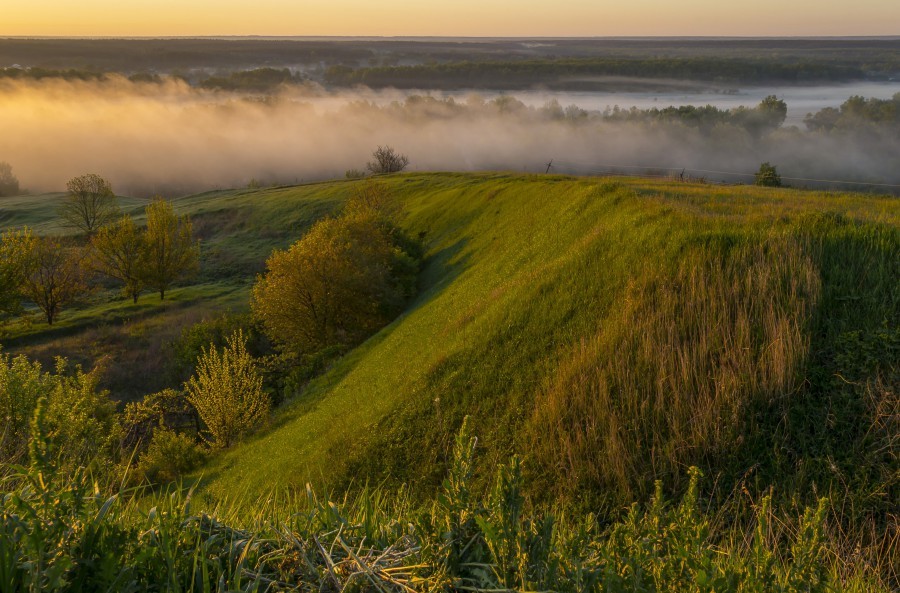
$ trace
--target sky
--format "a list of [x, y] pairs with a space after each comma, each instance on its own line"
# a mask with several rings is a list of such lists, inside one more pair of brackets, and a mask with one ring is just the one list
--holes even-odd
[[736, 2], [725, 0], [627, 0], [615, 3], [608, 0], [351, 0], [82, 0], [3, 0], [0, 15], [0, 36], [201, 36], [224, 35], [305, 36], [519, 36], [531, 37], [598, 36], [831, 36], [900, 35], [900, 0], [760, 0]]

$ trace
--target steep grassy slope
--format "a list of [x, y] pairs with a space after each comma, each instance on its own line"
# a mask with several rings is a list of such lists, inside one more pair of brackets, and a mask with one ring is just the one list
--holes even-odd
[[722, 497], [745, 483], [757, 492], [772, 483], [800, 493], [840, 487], [862, 514], [884, 513], [898, 491], [896, 434], [900, 305], [900, 204], [895, 199], [628, 180], [450, 174], [397, 176], [387, 179], [407, 209], [404, 224], [413, 233], [424, 232], [429, 251], [419, 296], [404, 315], [311, 384], [253, 439], [219, 456], [203, 472], [206, 493], [228, 499], [279, 487], [302, 488], [307, 481], [336, 485], [371, 479], [409, 482], [414, 490], [430, 491], [443, 475], [450, 442], [464, 415], [470, 413], [488, 466], [523, 451], [534, 497], [616, 505], [647, 494], [658, 477], [677, 487], [687, 465], [696, 464], [718, 481]]

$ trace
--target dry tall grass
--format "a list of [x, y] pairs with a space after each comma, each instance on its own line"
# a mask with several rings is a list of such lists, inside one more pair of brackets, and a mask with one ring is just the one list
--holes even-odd
[[533, 434], [550, 441], [533, 449], [548, 457], [541, 464], [555, 464], [573, 479], [558, 483], [562, 489], [603, 488], [626, 499], [646, 494], [656, 478], [676, 478], [686, 465], [699, 464], [740, 444], [750, 421], [744, 411], [756, 400], [789, 397], [800, 381], [798, 370], [809, 350], [808, 324], [822, 288], [816, 267], [795, 239], [772, 235], [764, 241], [729, 246], [721, 242], [688, 248], [675, 266], [663, 266], [635, 275], [622, 306], [600, 324], [593, 338], [583, 341], [560, 367], [554, 381], [541, 393], [532, 422]]

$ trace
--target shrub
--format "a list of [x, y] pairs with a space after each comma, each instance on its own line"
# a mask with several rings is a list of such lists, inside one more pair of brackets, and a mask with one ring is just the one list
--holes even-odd
[[242, 330], [238, 330], [226, 342], [225, 348], [220, 351], [213, 346], [205, 350], [198, 362], [196, 373], [185, 385], [188, 393], [188, 401], [194, 406], [212, 438], [210, 443], [218, 447], [226, 447], [232, 444], [244, 434], [256, 427], [265, 419], [269, 409], [269, 399], [262, 389], [262, 378], [257, 369], [256, 362], [246, 349], [246, 340]]
[[188, 472], [196, 468], [202, 461], [205, 453], [192, 436], [178, 433], [166, 428], [159, 428], [154, 431], [153, 436], [147, 448], [141, 455], [135, 469], [137, 480], [153, 484], [165, 484], [175, 481]]
[[374, 194], [351, 200], [343, 216], [321, 220], [315, 224], [305, 236], [285, 251], [275, 251], [267, 261], [267, 274], [259, 278], [253, 292], [252, 306], [254, 314], [262, 322], [268, 336], [288, 351], [298, 354], [310, 354], [335, 345], [353, 346], [398, 315], [410, 293], [418, 264], [398, 244], [398, 233], [385, 213], [388, 207], [382, 198]]
[[776, 187], [781, 187], [782, 185], [781, 177], [777, 172], [776, 167], [767, 162], [765, 162], [760, 165], [759, 171], [755, 174], [755, 183], [757, 186]]
[[406, 168], [410, 162], [407, 156], [397, 153], [391, 146], [379, 146], [372, 154], [374, 160], [367, 163], [367, 169], [374, 174], [385, 174], [399, 172]]
[[207, 318], [182, 329], [180, 337], [171, 344], [171, 371], [176, 381], [186, 381], [194, 372], [198, 360], [203, 353], [203, 349], [212, 346], [216, 348], [223, 348], [226, 344], [228, 337], [238, 330], [243, 331], [248, 340], [248, 344], [252, 353], [259, 355], [258, 351], [264, 349], [264, 345], [260, 343], [263, 339], [253, 326], [252, 320], [248, 314], [236, 314], [226, 313], [215, 317]]
[[78, 365], [71, 370], [66, 359], [58, 358], [54, 373], [44, 373], [39, 363], [30, 361], [23, 354], [14, 358], [0, 354], [0, 443], [0, 461], [13, 461], [21, 458], [33, 436], [33, 424], [38, 402], [43, 400], [43, 423], [48, 449], [62, 466], [74, 467], [96, 461], [98, 471], [106, 471], [105, 464], [116, 456], [121, 432], [115, 407], [107, 392], [97, 388], [103, 368], [98, 367], [86, 374]]

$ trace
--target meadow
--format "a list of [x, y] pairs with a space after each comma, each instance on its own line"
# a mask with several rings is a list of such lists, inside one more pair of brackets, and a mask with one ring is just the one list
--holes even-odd
[[[894, 197], [625, 178], [582, 178], [548, 175], [433, 173], [382, 177], [402, 209], [401, 226], [426, 246], [417, 295], [400, 317], [310, 381], [277, 395], [285, 401], [268, 423], [240, 444], [215, 454], [185, 481], [193, 487], [191, 512], [183, 511], [181, 495], [153, 494], [114, 512], [117, 534], [163, 533], [161, 509], [168, 503], [170, 538], [182, 537], [167, 570], [185, 580], [212, 561], [233, 589], [277, 589], [289, 573], [313, 589], [311, 570], [336, 591], [351, 572], [362, 589], [687, 590], [854, 590], [896, 586], [899, 556], [896, 500], [900, 499], [897, 387], [900, 383], [900, 203]], [[113, 362], [103, 384], [121, 402], [167, 387], [166, 354], [183, 327], [225, 311], [246, 312], [251, 286], [270, 252], [294, 242], [316, 220], [339, 209], [358, 180], [296, 186], [210, 192], [174, 200], [177, 211], [191, 215], [201, 246], [201, 271], [161, 305], [151, 293], [134, 305], [111, 290], [97, 290], [50, 329], [38, 322], [11, 322], [4, 327], [3, 350], [46, 360], [62, 354], [89, 367], [110, 354]], [[31, 226], [38, 233], [56, 232], [56, 195], [2, 199], [2, 227]], [[299, 569], [240, 572], [277, 557], [307, 563]], [[307, 484], [344, 502], [321, 504]], [[101, 523], [113, 507], [94, 495]], [[306, 527], [281, 528], [288, 519], [308, 517]], [[374, 560], [396, 557], [399, 563], [379, 568]], [[770, 534], [763, 525], [769, 514], [779, 526]], [[137, 215], [144, 201], [123, 201]], [[66, 516], [76, 524], [87, 506]], [[396, 567], [402, 578], [381, 579]], [[324, 555], [316, 544], [331, 537]], [[78, 491], [64, 481], [59, 491]]]

